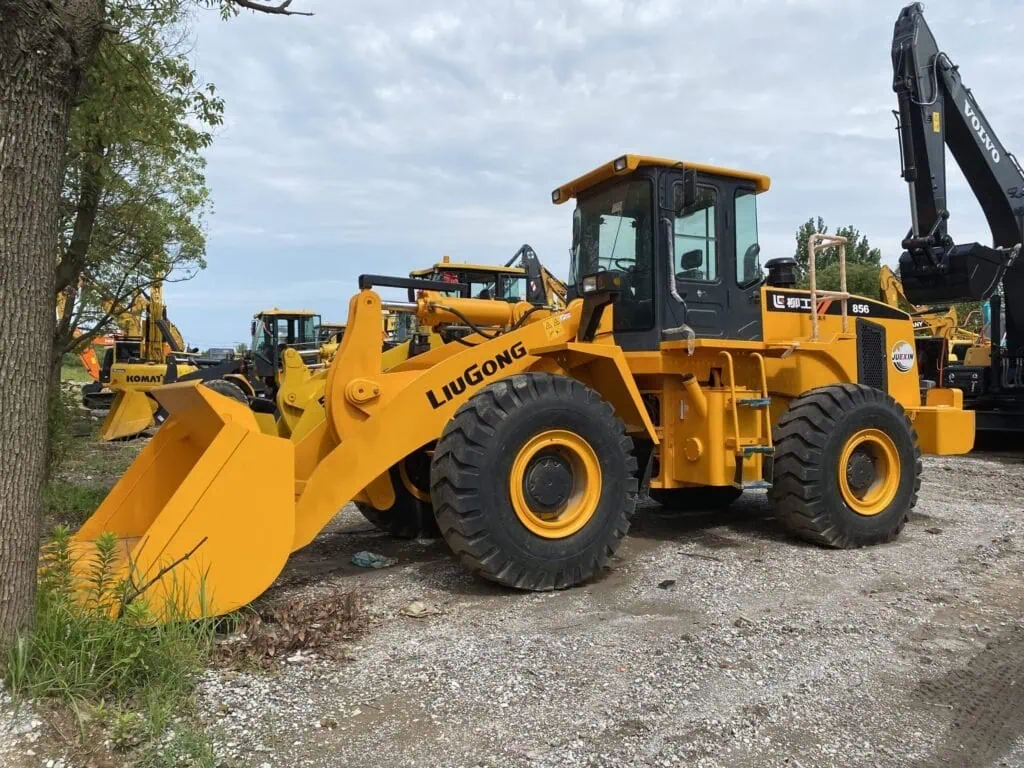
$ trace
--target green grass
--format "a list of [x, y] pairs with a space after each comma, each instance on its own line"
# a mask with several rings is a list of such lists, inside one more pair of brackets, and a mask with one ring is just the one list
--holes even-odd
[[62, 364], [61, 369], [61, 380], [65, 381], [85, 383], [92, 381], [92, 379], [81, 365], [76, 365]]
[[39, 581], [35, 626], [30, 634], [22, 636], [8, 654], [6, 677], [14, 696], [49, 700], [77, 714], [82, 745], [103, 741], [92, 738], [92, 729], [99, 728], [118, 750], [132, 751], [133, 765], [157, 767], [164, 765], [213, 765], [212, 751], [194, 713], [193, 696], [196, 678], [208, 661], [214, 644], [215, 624], [212, 620], [155, 622], [144, 600], [122, 603], [128, 589], [115, 578], [117, 542], [111, 534], [98, 541], [96, 561], [81, 575], [74, 575], [70, 530], [59, 526], [46, 550], [48, 567]]
[[109, 488], [104, 487], [84, 486], [61, 479], [53, 479], [47, 485], [44, 491], [44, 515], [48, 522], [65, 525], [76, 530], [92, 514], [107, 495]]
[[86, 383], [92, 380], [86, 371], [79, 357], [75, 354], [68, 353], [63, 356], [61, 363], [61, 381], [81, 382]]

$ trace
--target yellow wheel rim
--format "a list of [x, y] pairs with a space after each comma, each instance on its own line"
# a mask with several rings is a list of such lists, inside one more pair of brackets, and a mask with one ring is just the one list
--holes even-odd
[[410, 477], [407, 469], [406, 462], [409, 459], [405, 459], [400, 462], [398, 467], [400, 479], [406, 490], [416, 499], [422, 502], [429, 503], [432, 501], [428, 491], [424, 491], [417, 487]]
[[841, 494], [846, 505], [859, 515], [874, 516], [884, 511], [896, 497], [899, 485], [901, 472], [898, 450], [890, 436], [879, 429], [862, 429], [851, 436], [844, 447], [837, 467]]
[[600, 464], [596, 453], [587, 441], [575, 433], [565, 430], [547, 430], [528, 440], [514, 458], [509, 481], [512, 506], [520, 522], [535, 535], [549, 539], [567, 538], [581, 529], [592, 519], [600, 501], [602, 480]]

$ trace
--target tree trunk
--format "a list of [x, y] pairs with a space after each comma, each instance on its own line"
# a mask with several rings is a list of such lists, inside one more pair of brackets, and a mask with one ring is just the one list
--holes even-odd
[[102, 191], [101, 168], [105, 149], [97, 138], [90, 150], [81, 159], [79, 198], [77, 202], [75, 220], [70, 241], [57, 265], [56, 274], [55, 294], [64, 293], [66, 297], [64, 314], [57, 318], [52, 355], [52, 365], [59, 371], [64, 354], [74, 346], [74, 328], [71, 323], [75, 313], [75, 307], [79, 292], [79, 282], [85, 269], [98, 212], [100, 197]]
[[83, 70], [99, 45], [104, 0], [0, 0], [0, 310], [3, 328], [0, 334], [0, 453], [4, 464], [0, 476], [0, 650], [32, 621], [40, 529], [41, 495], [46, 472], [48, 396], [54, 325], [54, 269], [68, 122]]

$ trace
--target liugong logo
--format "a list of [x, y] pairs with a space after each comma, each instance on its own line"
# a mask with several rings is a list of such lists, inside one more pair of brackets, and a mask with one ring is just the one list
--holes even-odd
[[428, 390], [426, 396], [432, 408], [437, 409], [465, 392], [468, 387], [475, 387], [493, 376], [499, 371], [512, 364], [513, 360], [521, 359], [526, 356], [527, 352], [521, 341], [515, 343], [510, 347], [482, 363], [470, 365], [456, 378], [442, 386], [440, 394], [432, 390]]

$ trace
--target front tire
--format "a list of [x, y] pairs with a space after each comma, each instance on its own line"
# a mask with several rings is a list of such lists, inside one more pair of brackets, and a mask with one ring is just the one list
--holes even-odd
[[854, 548], [891, 541], [902, 531], [917, 500], [922, 466], [916, 434], [901, 405], [882, 391], [856, 384], [841, 384], [814, 389], [793, 400], [775, 431], [774, 483], [770, 495], [779, 521], [798, 537], [818, 544], [838, 548]]
[[484, 578], [519, 589], [544, 590], [568, 588], [592, 578], [604, 567], [627, 533], [637, 497], [637, 462], [622, 423], [598, 393], [569, 377], [529, 372], [494, 383], [473, 397], [459, 409], [439, 439], [431, 467], [431, 488], [436, 517], [444, 538], [461, 561]]

